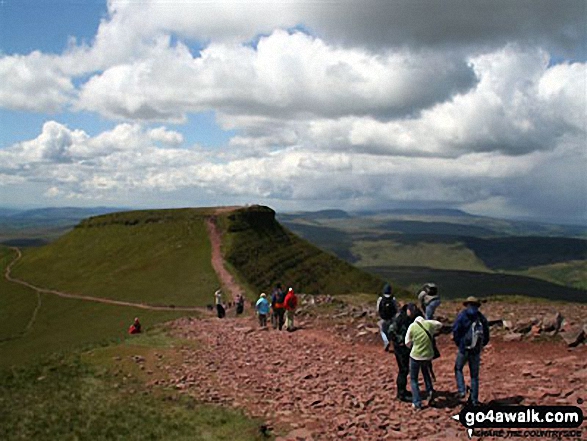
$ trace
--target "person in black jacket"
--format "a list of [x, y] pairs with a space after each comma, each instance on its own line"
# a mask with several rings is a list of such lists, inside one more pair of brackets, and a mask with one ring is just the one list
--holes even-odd
[[401, 401], [411, 402], [411, 393], [406, 390], [407, 379], [409, 372], [409, 363], [410, 349], [405, 344], [405, 338], [408, 327], [412, 324], [416, 317], [422, 314], [415, 304], [411, 303], [402, 306], [402, 307], [392, 321], [389, 327], [388, 336], [389, 340], [393, 343], [394, 352], [398, 368], [398, 372], [396, 381], [397, 389], [397, 399]]
[[466, 396], [466, 389], [463, 371], [464, 365], [468, 363], [470, 372], [471, 382], [471, 392], [470, 401], [472, 405], [479, 405], [479, 374], [482, 349], [489, 343], [490, 333], [488, 322], [484, 315], [479, 310], [481, 303], [476, 297], [468, 297], [464, 303], [465, 309], [460, 312], [453, 325], [453, 339], [458, 348], [455, 364], [455, 374], [459, 397], [463, 400]]

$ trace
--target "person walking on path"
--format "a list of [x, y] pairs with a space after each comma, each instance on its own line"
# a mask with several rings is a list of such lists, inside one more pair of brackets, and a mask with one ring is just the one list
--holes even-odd
[[376, 308], [380, 318], [379, 324], [381, 337], [383, 341], [385, 352], [389, 350], [390, 343], [387, 336], [388, 329], [397, 312], [397, 304], [394, 296], [392, 298], [392, 288], [390, 284], [386, 283], [383, 289], [382, 295], [378, 298]]
[[479, 405], [479, 375], [482, 349], [489, 343], [490, 333], [488, 322], [484, 315], [479, 310], [481, 303], [476, 297], [468, 297], [463, 304], [465, 308], [458, 315], [453, 325], [453, 339], [458, 348], [455, 364], [455, 374], [459, 397], [463, 400], [466, 396], [466, 389], [463, 371], [464, 365], [468, 363], [470, 372], [471, 388], [471, 394], [469, 399], [472, 405]]
[[425, 317], [427, 320], [431, 320], [434, 318], [434, 314], [436, 310], [441, 303], [440, 297], [437, 286], [433, 283], [426, 283], [421, 289], [418, 295], [418, 299], [420, 302], [422, 310], [425, 312]]
[[278, 283], [272, 292], [271, 300], [272, 314], [271, 316], [273, 328], [276, 329], [282, 330], [285, 320], [285, 312], [284, 305], [286, 294], [282, 289], [281, 285], [282, 284]]
[[270, 306], [269, 302], [266, 298], [266, 293], [261, 293], [259, 298], [256, 303], [256, 309], [258, 316], [260, 327], [263, 329], [267, 329], [267, 315], [269, 314]]
[[237, 296], [235, 304], [236, 304], [236, 315], [239, 315], [243, 313], [244, 311], [244, 309], [245, 299], [243, 294], [239, 293]]
[[226, 313], [223, 305], [222, 298], [222, 293], [221, 289], [218, 289], [215, 293], [215, 302], [217, 313], [218, 318], [224, 318]]
[[294, 321], [295, 311], [297, 308], [298, 301], [297, 297], [294, 292], [293, 288], [290, 287], [284, 301], [284, 304], [286, 316], [286, 329], [290, 332], [294, 330]]
[[392, 321], [388, 333], [388, 338], [393, 344], [395, 356], [398, 368], [398, 372], [396, 381], [397, 389], [397, 393], [396, 398], [401, 401], [411, 402], [412, 395], [407, 390], [407, 379], [409, 372], [410, 349], [405, 345], [405, 338], [409, 327], [414, 321], [417, 316], [422, 316], [422, 313], [415, 304], [411, 303], [402, 306], [397, 314]]
[[415, 410], [419, 410], [423, 407], [419, 391], [418, 380], [420, 370], [422, 371], [428, 399], [430, 405], [434, 398], [434, 390], [431, 375], [431, 362], [434, 357], [433, 335], [441, 329], [442, 323], [435, 320], [427, 320], [422, 317], [416, 317], [413, 323], [409, 325], [406, 334], [405, 341], [405, 345], [410, 348], [410, 380], [412, 396], [412, 405]]

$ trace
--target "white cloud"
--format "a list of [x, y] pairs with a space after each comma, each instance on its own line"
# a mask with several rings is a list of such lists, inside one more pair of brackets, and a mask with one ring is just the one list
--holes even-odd
[[26, 56], [19, 55], [0, 57], [0, 107], [15, 110], [56, 112], [62, 109], [75, 96], [74, 89], [70, 76], [63, 72], [60, 67], [59, 57], [45, 55], [39, 52], [34, 52]]
[[109, 117], [134, 119], [183, 121], [186, 113], [212, 109], [234, 115], [264, 115], [285, 118], [306, 118], [314, 116], [337, 116], [349, 114], [371, 114], [389, 117], [414, 113], [471, 86], [473, 77], [470, 69], [458, 58], [427, 52], [412, 54], [404, 51], [376, 53], [358, 49], [347, 49], [330, 46], [323, 41], [298, 32], [291, 34], [284, 31], [275, 31], [271, 35], [261, 38], [256, 48], [240, 44], [212, 44], [203, 51], [200, 57], [194, 57], [186, 46], [180, 44], [170, 47], [169, 39], [161, 38], [153, 47], [149, 57], [126, 64], [117, 65], [90, 79], [82, 88], [78, 105], [82, 109], [95, 111]]
[[[61, 55], [32, 54], [0, 56], [0, 108], [36, 112], [89, 111], [122, 123], [94, 137], [54, 121], [45, 123], [38, 137], [0, 150], [0, 185], [38, 185], [45, 197], [127, 199], [133, 191], [150, 196], [188, 190], [221, 200], [332, 201], [335, 206], [383, 205], [390, 200], [436, 201], [504, 212], [545, 212], [551, 207], [575, 217], [585, 213], [585, 181], [580, 167], [585, 165], [587, 63], [578, 61], [550, 65], [550, 58], [566, 54], [579, 55], [585, 37], [584, 2], [571, 0], [554, 8], [545, 0], [496, 1], [500, 5], [458, 0], [397, 2], [233, 1], [202, 2], [147, 0], [143, 2], [109, 0], [109, 12], [90, 45], [72, 46]], [[185, 147], [186, 130], [149, 125], [154, 122], [182, 124], [198, 112], [213, 112], [222, 129], [237, 132], [226, 144], [212, 151]]]

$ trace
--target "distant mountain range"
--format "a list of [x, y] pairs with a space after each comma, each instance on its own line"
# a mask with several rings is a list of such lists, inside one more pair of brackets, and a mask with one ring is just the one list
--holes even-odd
[[526, 235], [539, 236], [572, 237], [587, 237], [587, 225], [557, 224], [533, 221], [505, 219], [474, 215], [461, 210], [445, 208], [421, 209], [403, 209], [394, 209], [371, 210], [351, 212], [340, 210], [326, 210], [303, 212], [279, 213], [277, 218], [285, 223], [295, 223], [314, 224], [322, 226], [332, 226], [332, 222], [347, 226], [360, 223], [361, 227], [368, 225], [374, 228], [406, 234], [463, 235], [481, 237], [510, 236], [522, 236]]
[[125, 208], [115, 207], [51, 207], [34, 209], [22, 210], [0, 207], [0, 227], [15, 229], [37, 227], [47, 227], [56, 226], [75, 225], [81, 220], [90, 217], [114, 212], [129, 211]]

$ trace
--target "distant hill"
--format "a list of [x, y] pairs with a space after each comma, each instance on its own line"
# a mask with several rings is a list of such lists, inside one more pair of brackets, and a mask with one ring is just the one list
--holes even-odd
[[[283, 219], [284, 224], [291, 230], [320, 247], [360, 267], [376, 267], [381, 270], [376, 273], [383, 274], [383, 268], [411, 267], [414, 272], [411, 279], [407, 275], [409, 271], [402, 272], [402, 282], [418, 280], [420, 271], [412, 268], [419, 267], [432, 271], [437, 270], [471, 271], [479, 273], [504, 272], [525, 278], [508, 280], [515, 281], [516, 288], [528, 293], [534, 292], [533, 277], [551, 283], [544, 293], [556, 293], [557, 285], [582, 290], [587, 286], [587, 241], [586, 228], [580, 226], [556, 225], [498, 219], [470, 215], [458, 210], [381, 210], [371, 212], [351, 213], [348, 218], [329, 219], [316, 217], [313, 213], [306, 217], [299, 213], [295, 219]], [[493, 283], [502, 279], [486, 278], [486, 282]], [[524, 280], [529, 285], [523, 290]]]
[[396, 281], [404, 286], [412, 286], [413, 297], [417, 288], [428, 282], [432, 281], [438, 285], [441, 296], [448, 299], [457, 298], [465, 298], [469, 296], [485, 297], [497, 295], [518, 295], [560, 301], [587, 303], [587, 291], [559, 285], [535, 278], [501, 273], [484, 273], [469, 271], [451, 271], [417, 267], [366, 267], [366, 269], [380, 276]]
[[346, 219], [351, 217], [351, 215], [345, 211], [341, 210], [329, 209], [331, 210], [323, 210], [312, 212], [286, 213], [277, 214], [277, 219], [280, 221], [289, 221], [297, 219], [311, 220], [326, 219]]
[[91, 207], [87, 208], [77, 207], [49, 207], [45, 208], [33, 209], [26, 210], [0, 209], [0, 226], [4, 225], [8, 225], [12, 227], [46, 224], [53, 224], [57, 223], [62, 224], [66, 222], [75, 223], [88, 217], [115, 212], [126, 211], [124, 208], [108, 207]]

